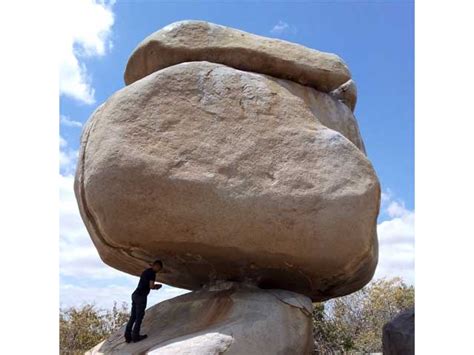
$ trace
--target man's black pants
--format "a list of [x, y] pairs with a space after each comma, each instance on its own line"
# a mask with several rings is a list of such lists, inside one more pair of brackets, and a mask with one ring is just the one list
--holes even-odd
[[135, 338], [139, 337], [141, 324], [144, 317], [147, 301], [147, 296], [132, 294], [132, 302], [131, 315], [126, 327], [125, 333], [125, 337], [131, 338]]

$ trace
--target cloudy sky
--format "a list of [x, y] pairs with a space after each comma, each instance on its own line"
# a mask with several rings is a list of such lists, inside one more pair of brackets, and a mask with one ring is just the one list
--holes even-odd
[[[123, 71], [129, 56], [138, 43], [149, 34], [172, 22], [185, 19], [201, 19], [237, 28], [261, 35], [280, 38], [339, 55], [346, 61], [358, 86], [358, 103], [355, 111], [369, 156], [381, 180], [383, 191], [381, 212], [378, 223], [380, 254], [376, 277], [402, 276], [408, 283], [414, 283], [414, 229], [413, 84], [413, 4], [408, 2], [374, 3], [295, 3], [291, 4], [273, 3], [270, 11], [268, 4], [245, 3], [245, 7], [230, 3], [199, 4], [191, 2], [125, 2], [82, 0], [73, 0], [60, 3], [64, 5], [60, 35], [60, 164], [60, 297], [62, 306], [79, 305], [84, 302], [92, 302], [107, 308], [114, 302], [129, 301], [130, 294], [136, 285], [136, 278], [115, 270], [102, 263], [80, 218], [73, 191], [73, 179], [81, 130], [91, 113], [113, 93], [123, 87]], [[170, 286], [150, 295], [150, 304], [185, 292]]]

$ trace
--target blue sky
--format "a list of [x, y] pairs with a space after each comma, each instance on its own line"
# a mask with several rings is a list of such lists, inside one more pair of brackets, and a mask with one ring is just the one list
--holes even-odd
[[[64, 37], [60, 45], [60, 105], [61, 165], [60, 169], [61, 213], [61, 234], [60, 238], [61, 258], [61, 304], [68, 305], [95, 300], [99, 305], [109, 306], [110, 300], [127, 301], [136, 280], [102, 264], [79, 218], [72, 193], [72, 179], [82, 126], [98, 105], [124, 86], [123, 74], [126, 63], [133, 50], [142, 39], [171, 22], [187, 19], [205, 20], [265, 36], [284, 39], [316, 49], [337, 54], [347, 63], [358, 86], [358, 100], [355, 112], [368, 153], [382, 184], [383, 192], [382, 210], [379, 218], [380, 264], [376, 276], [400, 276], [413, 283], [414, 160], [414, 11], [412, 2], [357, 2], [347, 1], [318, 3], [300, 2], [199, 2], [124, 1], [96, 3], [92, 0], [75, 0], [64, 14]], [[179, 294], [180, 290], [167, 288], [152, 296], [151, 303]]]

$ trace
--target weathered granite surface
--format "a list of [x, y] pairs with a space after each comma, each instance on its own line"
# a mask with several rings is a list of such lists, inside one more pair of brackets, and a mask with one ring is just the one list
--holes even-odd
[[372, 278], [377, 262], [376, 221], [379, 209], [380, 187], [375, 171], [366, 156], [355, 119], [348, 108], [328, 95], [292, 82], [207, 62], [191, 62], [172, 66], [156, 72], [118, 91], [95, 111], [83, 132], [75, 185], [75, 190], [84, 222], [101, 257], [107, 265], [137, 276], [155, 257], [163, 260], [166, 272], [158, 280], [174, 286], [195, 290], [212, 280], [252, 280], [263, 287], [287, 289], [319, 301], [353, 292], [361, 288]]
[[107, 339], [86, 353], [88, 355], [111, 354], [196, 355], [217, 355], [221, 354], [232, 355], [296, 355], [310, 354], [312, 347], [312, 326], [311, 317], [312, 305], [309, 298], [285, 290], [262, 290], [250, 285], [231, 283], [220, 283], [220, 284], [174, 298], [160, 303], [148, 309], [141, 328], [148, 338], [138, 343], [125, 343], [123, 335], [124, 329], [120, 329]]

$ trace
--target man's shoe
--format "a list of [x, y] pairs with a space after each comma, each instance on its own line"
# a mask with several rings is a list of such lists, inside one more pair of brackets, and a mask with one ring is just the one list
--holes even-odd
[[126, 343], [130, 343], [132, 340], [132, 338], [130, 334], [126, 334], [124, 335]]
[[134, 337], [133, 340], [134, 344], [135, 343], [147, 338], [147, 335], [139, 335], [138, 337]]

